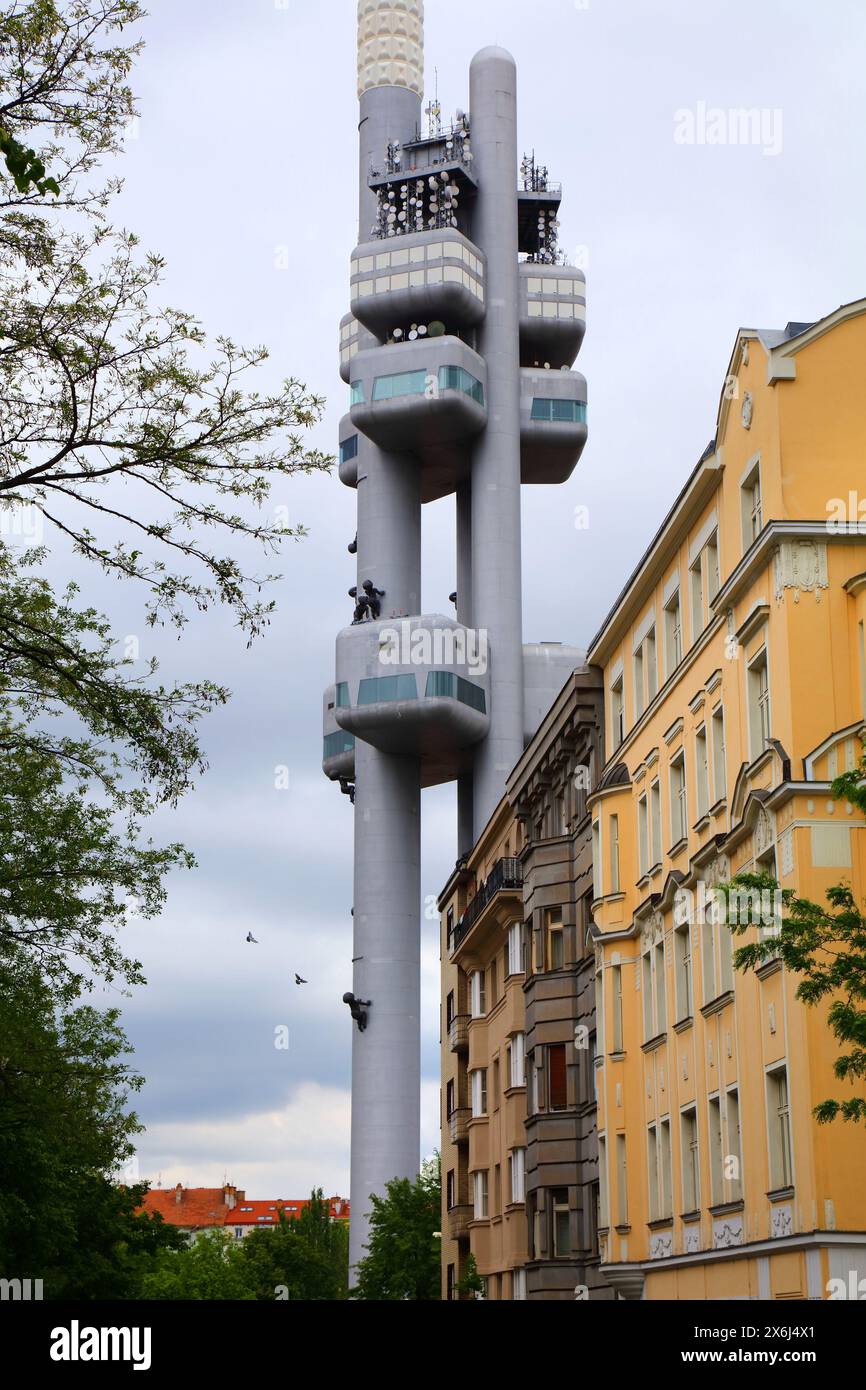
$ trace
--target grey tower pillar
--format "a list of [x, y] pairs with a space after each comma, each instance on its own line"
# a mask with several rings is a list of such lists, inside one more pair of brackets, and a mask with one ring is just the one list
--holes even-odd
[[524, 744], [521, 566], [521, 498], [517, 185], [516, 66], [510, 53], [492, 46], [475, 55], [470, 71], [472, 137], [479, 191], [474, 217], [474, 239], [487, 253], [487, 314], [479, 332], [479, 351], [487, 362], [489, 422], [475, 449], [472, 466], [471, 542], [472, 546], [472, 625], [489, 634], [492, 686], [490, 735], [476, 752], [474, 787], [474, 831], [477, 839], [501, 797], [507, 776], [521, 756]]
[[[384, 1196], [387, 1183], [394, 1178], [415, 1178], [419, 1165], [420, 1099], [420, 770], [418, 760], [386, 753], [358, 739], [355, 757], [354, 931], [354, 995], [371, 1003], [366, 1030], [353, 1033], [352, 1090], [350, 1266], [354, 1267], [363, 1256], [368, 1237], [371, 1194]], [[412, 140], [418, 131], [423, 80], [423, 5], [360, 0], [358, 33], [359, 123], [359, 240], [369, 240], [377, 203], [367, 184], [371, 164], [379, 168], [388, 142]], [[358, 586], [368, 579], [384, 592], [383, 618], [421, 612], [421, 478], [414, 458], [384, 452], [366, 438], [360, 444], [358, 468]]]

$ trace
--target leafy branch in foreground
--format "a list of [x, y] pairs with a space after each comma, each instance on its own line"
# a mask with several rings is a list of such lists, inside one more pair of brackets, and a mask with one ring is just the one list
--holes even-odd
[[[733, 962], [740, 971], [755, 970], [769, 960], [779, 957], [787, 969], [800, 976], [795, 995], [805, 1005], [814, 1007], [829, 999], [828, 1024], [843, 1051], [833, 1065], [836, 1079], [856, 1085], [866, 1080], [866, 920], [849, 886], [837, 885], [827, 890], [827, 907], [816, 904], [790, 890], [781, 891], [783, 914], [778, 933], [767, 935], [736, 950]], [[847, 1121], [866, 1121], [866, 1096], [856, 1095], [842, 1101], [827, 1099], [817, 1106], [814, 1113], [819, 1123], [828, 1123], [840, 1116]], [[778, 881], [768, 874], [739, 874], [724, 891], [751, 895], [780, 892]], [[740, 937], [750, 929], [747, 923], [730, 927]], [[728, 921], [734, 921], [737, 914], [729, 914]]]

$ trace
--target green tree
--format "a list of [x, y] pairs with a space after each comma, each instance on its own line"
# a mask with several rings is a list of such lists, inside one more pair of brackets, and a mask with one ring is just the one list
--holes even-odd
[[243, 1253], [247, 1266], [247, 1276], [258, 1300], [271, 1302], [277, 1297], [276, 1290], [286, 1289], [290, 1301], [334, 1301], [346, 1299], [348, 1290], [348, 1226], [345, 1221], [332, 1221], [329, 1204], [319, 1189], [313, 1192], [310, 1202], [297, 1217], [289, 1217], [281, 1211], [279, 1225], [269, 1230], [257, 1230], [243, 1242]]
[[[862, 1090], [866, 1079], [866, 918], [850, 886], [844, 883], [829, 888], [824, 906], [801, 897], [792, 890], [781, 891], [776, 878], [765, 874], [738, 875], [728, 887], [728, 892], [750, 895], [755, 902], [765, 895], [780, 895], [782, 910], [778, 933], [762, 937], [735, 951], [734, 964], [741, 971], [754, 970], [777, 956], [789, 970], [800, 976], [795, 996], [808, 1007], [828, 1004], [827, 1021], [842, 1050], [833, 1067], [836, 1078]], [[826, 1124], [840, 1117], [847, 1121], [866, 1122], [866, 1095], [854, 1095], [842, 1100], [826, 1099], [813, 1111], [819, 1123]], [[846, 799], [866, 814], [866, 754], [856, 769], [838, 777], [831, 788], [834, 799]], [[742, 936], [750, 929], [747, 922], [731, 926], [735, 934]], [[738, 914], [728, 911], [728, 922], [734, 922]]]
[[373, 1194], [368, 1253], [358, 1264], [352, 1298], [368, 1301], [439, 1301], [441, 1294], [440, 1254], [441, 1192], [441, 1168], [438, 1154], [425, 1164], [416, 1180], [396, 1179], [387, 1184], [385, 1199]]
[[484, 1281], [479, 1272], [475, 1255], [470, 1252], [467, 1260], [463, 1278], [457, 1283], [456, 1288], [458, 1294], [461, 1299], [478, 1299], [484, 1294]]
[[229, 1232], [222, 1228], [204, 1233], [180, 1251], [162, 1253], [142, 1280], [142, 1298], [151, 1301], [253, 1301], [256, 1296], [249, 1282], [249, 1272], [241, 1249], [237, 1248]]
[[5, 1278], [42, 1278], [47, 1298], [131, 1298], [139, 1295], [142, 1273], [156, 1253], [179, 1243], [175, 1230], [137, 1211], [145, 1188], [120, 1189], [111, 1178], [132, 1153], [132, 1139], [142, 1128], [127, 1103], [142, 1081], [127, 1065], [128, 1044], [119, 1026], [117, 1011], [57, 1004], [56, 995], [24, 952], [8, 946], [0, 950], [0, 1269]]

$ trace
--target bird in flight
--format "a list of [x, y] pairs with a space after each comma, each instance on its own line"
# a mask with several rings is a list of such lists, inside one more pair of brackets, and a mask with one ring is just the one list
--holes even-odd
[[307, 985], [309, 982], [296, 973], [295, 976], [295, 982], [297, 986]]
[[246, 938], [246, 942], [249, 944], [259, 944], [253, 935], [251, 931]]

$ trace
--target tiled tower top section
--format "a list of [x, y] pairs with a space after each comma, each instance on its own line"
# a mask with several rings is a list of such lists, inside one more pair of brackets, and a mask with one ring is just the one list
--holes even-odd
[[424, 0], [358, 0], [358, 97], [376, 87], [391, 86], [404, 88], [423, 97], [424, 62]]

